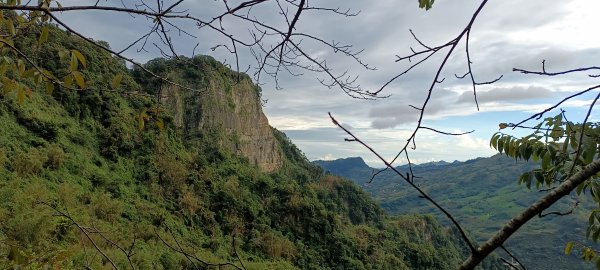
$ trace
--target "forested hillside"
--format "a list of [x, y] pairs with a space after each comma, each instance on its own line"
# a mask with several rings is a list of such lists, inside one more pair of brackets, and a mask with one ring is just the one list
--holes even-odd
[[[503, 224], [533, 202], [541, 194], [533, 186], [531, 191], [523, 185], [519, 185], [517, 181], [522, 173], [540, 166], [531, 162], [518, 161], [499, 154], [488, 158], [479, 158], [463, 162], [435, 162], [417, 165], [413, 169], [418, 178], [414, 181], [437, 201], [445, 206], [471, 234], [481, 241], [485, 240]], [[597, 246], [593, 242], [586, 240], [587, 211], [593, 207], [593, 202], [584, 198], [565, 197], [547, 211], [568, 212], [577, 201], [578, 206], [572, 214], [564, 216], [549, 215], [543, 218], [537, 218], [522, 228], [507, 243], [506, 248], [510, 249], [528, 269], [594, 269], [594, 264], [582, 261], [577, 255], [565, 256], [564, 251], [566, 241], [575, 241]], [[351, 179], [360, 185], [378, 201], [383, 208], [392, 214], [401, 215], [413, 213], [434, 213], [444, 224], [448, 222], [436, 209], [425, 200], [420, 198], [396, 175], [389, 171], [379, 174], [371, 184], [366, 184], [375, 169], [371, 168], [360, 158], [349, 158], [330, 161], [314, 161], [327, 172]], [[407, 166], [399, 166], [400, 171], [407, 171]]]
[[[236, 114], [261, 119], [259, 90], [246, 75], [234, 73], [210, 57], [183, 58], [176, 60], [153, 60], [147, 67], [193, 88], [210, 90], [199, 93], [173, 89], [166, 91], [141, 70], [128, 70], [122, 62], [68, 34], [52, 27], [47, 44], [36, 46], [34, 30], [30, 39], [23, 38], [15, 46], [30, 55], [35, 62], [58, 76], [66, 76], [69, 60], [62, 57], [60, 51], [76, 49], [86, 58], [87, 65], [81, 68], [86, 84], [85, 90], [72, 90], [56, 86], [50, 93], [27, 81], [33, 90], [26, 98], [15, 92], [3, 92], [0, 99], [0, 268], [55, 269], [213, 269], [221, 263], [221, 269], [455, 269], [466, 254], [456, 236], [443, 227], [431, 216], [411, 215], [390, 218], [368, 195], [352, 182], [327, 174], [307, 160], [282, 132], [269, 128], [246, 132]], [[255, 141], [256, 136], [274, 138], [268, 151]], [[242, 107], [248, 100], [247, 95], [238, 99], [240, 91], [251, 91], [254, 97], [250, 107]], [[197, 117], [186, 122], [197, 104]], [[497, 265], [488, 263], [486, 269], [494, 269]], [[210, 102], [192, 103], [208, 98]]]

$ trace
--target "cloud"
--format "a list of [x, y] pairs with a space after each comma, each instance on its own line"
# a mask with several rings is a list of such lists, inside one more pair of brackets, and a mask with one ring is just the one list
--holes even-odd
[[[531, 86], [527, 87], [515, 86], [516, 87], [502, 88], [494, 88], [490, 90], [477, 92], [477, 98], [480, 103], [509, 101], [519, 101], [535, 99], [545, 99], [550, 98], [554, 93], [545, 87]], [[457, 103], [474, 103], [474, 97], [473, 92], [464, 92], [457, 98]]]
[[[426, 124], [443, 122], [451, 123], [459, 116], [463, 128], [482, 112], [487, 116], [502, 118], [509, 112], [521, 115], [545, 109], [569, 92], [584, 89], [592, 83], [597, 84], [597, 79], [587, 77], [587, 73], [556, 77], [524, 75], [513, 72], [512, 68], [542, 70], [541, 60], [546, 60], [546, 71], [558, 71], [576, 67], [597, 65], [600, 54], [600, 35], [590, 35], [600, 23], [600, 17], [596, 15], [600, 2], [580, 0], [559, 1], [548, 4], [547, 0], [507, 0], [489, 2], [475, 23], [471, 33], [470, 53], [474, 75], [478, 81], [487, 81], [505, 75], [498, 83], [477, 87], [481, 112], [474, 107], [470, 81], [456, 79], [453, 74], [463, 74], [468, 70], [463, 44], [457, 47], [442, 73], [445, 82], [435, 87], [426, 110], [425, 118]], [[304, 72], [303, 76], [283, 75], [279, 78], [284, 91], [276, 91], [272, 81], [266, 80], [263, 86], [263, 97], [269, 100], [264, 109], [272, 125], [285, 131], [310, 158], [364, 156], [365, 160], [375, 162], [366, 150], [354, 144], [343, 142], [344, 134], [334, 127], [326, 113], [331, 112], [342, 123], [373, 143], [374, 147], [391, 156], [398, 145], [402, 145], [418, 118], [419, 112], [408, 105], [419, 107], [425, 99], [434, 74], [444, 55], [443, 51], [390, 85], [382, 92], [392, 97], [375, 101], [353, 100], [337, 88], [329, 89], [319, 84], [317, 79], [327, 78], [322, 74]], [[395, 63], [396, 55], [405, 55], [422, 48], [413, 38], [408, 30], [412, 29], [422, 42], [431, 46], [442, 44], [456, 37], [467, 23], [480, 2], [467, 0], [437, 1], [433, 9], [426, 11], [418, 8], [416, 3], [388, 0], [372, 1], [349, 0], [345, 1], [321, 1], [315, 4], [361, 12], [357, 17], [346, 17], [314, 11], [307, 12], [298, 20], [297, 29], [328, 41], [352, 45], [357, 50], [365, 49], [361, 56], [364, 61], [378, 68], [375, 72], [366, 70], [352, 60], [328, 48], [303, 40], [307, 53], [325, 58], [336, 75], [347, 71], [353, 75], [360, 75], [358, 81], [364, 89], [374, 90], [415, 62]], [[139, 16], [135, 20], [126, 15], [107, 12], [74, 13], [59, 15], [82, 32], [111, 43], [113, 48], [120, 49], [146, 31], [152, 23]], [[462, 159], [491, 153], [465, 146], [481, 146], [486, 134], [482, 133], [452, 140], [419, 132], [419, 152], [415, 153], [415, 160], [447, 160]], [[190, 55], [195, 44], [200, 43], [196, 53], [208, 54], [232, 64], [232, 57], [224, 50], [210, 51], [210, 47], [222, 41], [222, 36], [200, 31], [192, 24], [183, 27], [199, 39], [172, 35], [180, 53]], [[218, 10], [223, 10], [222, 1], [185, 1], [186, 8], [200, 17], [209, 18]], [[266, 4], [252, 9], [256, 16], [277, 22], [278, 16], [271, 16], [278, 11], [274, 5]], [[236, 20], [223, 21], [224, 26], [241, 37], [247, 35], [249, 26]], [[150, 46], [149, 53], [128, 51], [127, 56], [142, 62], [161, 55]], [[563, 104], [575, 112], [584, 109], [591, 97]], [[253, 65], [253, 57], [241, 48], [241, 66]], [[96, 3], [91, 0], [64, 0], [62, 5]], [[116, 5], [120, 5], [119, 1], [107, 1]]]

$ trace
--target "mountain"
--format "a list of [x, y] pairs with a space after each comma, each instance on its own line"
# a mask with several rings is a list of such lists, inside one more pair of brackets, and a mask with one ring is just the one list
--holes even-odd
[[263, 112], [259, 98], [261, 90], [259, 86], [255, 85], [247, 75], [234, 72], [226, 68], [213, 59], [202, 56], [177, 63], [163, 59], [155, 59], [146, 64], [147, 68], [186, 83], [202, 91], [201, 93], [193, 91], [186, 91], [179, 86], [152, 82], [145, 72], [141, 70], [135, 70], [134, 75], [138, 80], [146, 82], [144, 86], [146, 91], [156, 93], [160, 91], [161, 97], [160, 101], [173, 118], [174, 125], [181, 131], [183, 136], [189, 139], [206, 132], [221, 132], [223, 136], [220, 136], [219, 145], [231, 152], [246, 157], [252, 165], [256, 165], [264, 171], [269, 172], [277, 170], [282, 164], [282, 151]]
[[329, 173], [336, 175], [351, 175], [355, 173], [363, 173], [372, 169], [366, 164], [362, 158], [358, 157], [348, 157], [350, 158], [336, 159], [338, 160], [320, 161], [322, 160], [313, 161], [313, 163], [325, 169]]
[[[59, 55], [66, 50], [77, 49], [87, 60], [87, 67], [81, 70], [85, 77], [86, 90], [74, 90], [58, 87], [48, 94], [30, 81], [33, 92], [23, 100], [12, 91], [0, 94], [0, 243], [0, 269], [110, 269], [114, 268], [159, 269], [453, 269], [467, 256], [456, 234], [444, 228], [431, 216], [417, 215], [389, 216], [359, 187], [350, 181], [328, 174], [309, 162], [299, 149], [281, 132], [270, 127], [260, 105], [260, 88], [253, 84], [247, 75], [234, 72], [212, 58], [204, 56], [166, 60], [154, 59], [144, 67], [198, 91], [187, 92], [165, 84], [138, 68], [129, 70], [124, 63], [96, 47], [54, 27], [50, 27], [49, 41], [38, 47], [35, 27], [14, 45], [33, 62], [62, 79], [70, 73], [68, 60]], [[483, 266], [487, 269], [500, 269], [498, 262], [489, 261]], [[15, 57], [9, 50], [2, 50], [4, 59]], [[123, 76], [116, 88], [113, 83], [117, 75]]]
[[[478, 158], [462, 162], [441, 162], [416, 165], [412, 168], [416, 176], [415, 181], [424, 191], [447, 209], [479, 243], [486, 240], [505, 223], [542, 195], [538, 190], [530, 190], [517, 184], [517, 180], [522, 173], [540, 165], [512, 159], [498, 154], [488, 158]], [[593, 265], [584, 262], [576, 256], [565, 256], [563, 250], [567, 241], [583, 242], [592, 246], [599, 246], [585, 238], [589, 209], [593, 208], [593, 201], [582, 198], [579, 206], [573, 214], [565, 216], [550, 216], [532, 220], [508, 240], [506, 248], [513, 251], [528, 269], [594, 269]], [[366, 183], [376, 169], [362, 166], [352, 167], [362, 161], [354, 157], [351, 163], [345, 163], [345, 159], [330, 161], [314, 161], [326, 171], [354, 181], [375, 198], [386, 211], [394, 215], [415, 214], [434, 214], [444, 225], [449, 225], [448, 220], [436, 209], [425, 200], [420, 198], [402, 179], [389, 170], [378, 175], [371, 184]], [[576, 197], [565, 197], [548, 211], [565, 211], [571, 209], [576, 201]], [[405, 165], [396, 167], [401, 171], [407, 171], [408, 167]]]

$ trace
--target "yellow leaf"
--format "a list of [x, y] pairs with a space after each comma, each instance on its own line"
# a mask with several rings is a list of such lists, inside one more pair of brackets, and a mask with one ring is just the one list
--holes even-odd
[[72, 75], [68, 75], [65, 79], [64, 82], [64, 86], [67, 88], [72, 88], [73, 78], [73, 76]]
[[113, 90], [118, 88], [121, 82], [123, 76], [121, 75], [123, 74], [116, 74], [111, 83], [111, 87]]
[[32, 69], [26, 70], [25, 69], [21, 76], [24, 78], [27, 78], [32, 77], [36, 74], [37, 70], [33, 68]]
[[76, 71], [78, 66], [78, 61], [76, 56], [74, 55], [76, 54], [71, 54], [70, 65], [70, 71]]
[[64, 60], [67, 55], [68, 52], [64, 51], [65, 50], [60, 50], [58, 53], [59, 57], [61, 60], [62, 61]]
[[564, 251], [566, 255], [570, 255], [571, 253], [572, 247], [573, 249], [574, 242], [568, 242], [564, 250]]
[[17, 99], [18, 97], [18, 102], [20, 105], [23, 104], [25, 97], [25, 92], [24, 87], [23, 87], [19, 85], [18, 88]]
[[6, 20], [5, 23], [8, 29], [11, 36], [15, 36], [16, 35], [16, 31], [13, 23], [12, 20]]
[[75, 50], [71, 50], [72, 53], [77, 59], [84, 67], [85, 68], [87, 67], [87, 63], [85, 57], [79, 51]]
[[145, 121], [143, 117], [140, 115], [138, 118], [138, 128], [139, 130], [143, 130], [144, 128]]
[[158, 127], [161, 131], [164, 130], [164, 123], [162, 119], [158, 119], [156, 122], [156, 123]]
[[57, 80], [58, 80], [50, 71], [46, 70], [42, 70], [42, 73], [51, 79], [56, 81]]
[[85, 81], [82, 73], [78, 71], [74, 71], [73, 74], [73, 76], [78, 86], [82, 89], [86, 88], [85, 87]]
[[53, 92], [55, 88], [54, 83], [50, 82], [46, 82], [45, 85], [46, 89], [46, 93], [49, 95], [51, 95]]
[[8, 79], [7, 77], [3, 77], [2, 80], [3, 87], [2, 90], [2, 94], [7, 94], [13, 91], [16, 87], [16, 83], [12, 80]]
[[18, 72], [22, 77], [25, 71], [25, 64], [23, 60], [19, 59], [18, 58], [17, 65]]

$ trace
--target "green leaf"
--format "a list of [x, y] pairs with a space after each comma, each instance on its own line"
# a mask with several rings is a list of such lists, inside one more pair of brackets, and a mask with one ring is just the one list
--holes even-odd
[[493, 136], [490, 141], [490, 147], [493, 147], [494, 149], [498, 149], [497, 148], [498, 139], [500, 138], [501, 134], [497, 134], [493, 135]]
[[523, 157], [527, 162], [531, 158], [533, 151], [533, 147], [531, 145], [527, 144], [525, 147], [524, 154], [523, 152]]
[[78, 65], [78, 61], [76, 56], [74, 55], [76, 54], [71, 54], [70, 63], [70, 71], [77, 71]]
[[75, 50], [71, 50], [72, 53], [83, 66], [85, 68], [87, 67], [87, 63], [85, 57], [79, 51]]
[[558, 126], [554, 126], [552, 132], [551, 131], [550, 135], [554, 141], [558, 141], [564, 134], [564, 129], [562, 127]]
[[111, 87], [113, 90], [117, 89], [120, 85], [121, 81], [123, 77], [123, 75], [121, 74], [116, 74], [111, 83]]
[[597, 147], [596, 141], [590, 136], [584, 136], [583, 144], [582, 146], [584, 150], [583, 151], [582, 156], [585, 163], [586, 164], [588, 164], [592, 162], [595, 155], [596, 155]]
[[566, 255], [570, 255], [571, 253], [572, 247], [573, 249], [574, 242], [568, 242], [565, 247], [564, 251]]
[[42, 44], [46, 42], [48, 39], [49, 33], [48, 26], [44, 26], [42, 29], [38, 42], [38, 44]]
[[542, 171], [538, 170], [537, 170], [533, 173], [534, 177], [535, 175], [536, 183], [544, 183], [544, 175]]
[[428, 10], [432, 8], [432, 4], [433, 5], [435, 0], [419, 0], [419, 8], [425, 8], [423, 9]]
[[584, 183], [579, 184], [576, 189], [576, 194], [579, 195], [582, 193], [582, 190], [583, 192], [586, 186], [586, 182], [582, 182]]
[[507, 156], [510, 156], [511, 144], [511, 138], [509, 136], [505, 136], [504, 141], [503, 148], [504, 146], [504, 151]]
[[543, 155], [541, 167], [542, 167], [542, 169], [546, 171], [550, 169], [551, 161], [551, 155], [549, 151], [546, 151], [544, 155]]
[[497, 150], [500, 152], [498, 153], [502, 153], [504, 148], [503, 145], [504, 147], [504, 142], [503, 138], [500, 138], [497, 142], [497, 147], [498, 145]]

